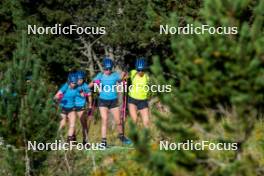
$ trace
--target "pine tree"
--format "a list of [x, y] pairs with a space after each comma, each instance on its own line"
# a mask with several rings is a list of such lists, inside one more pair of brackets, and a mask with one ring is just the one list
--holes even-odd
[[[175, 35], [171, 36], [171, 45], [173, 52], [173, 57], [165, 59], [165, 65], [155, 56], [152, 69], [157, 84], [170, 84], [175, 86], [171, 94], [160, 94], [159, 98], [170, 110], [170, 115], [165, 115], [155, 112], [158, 117], [156, 124], [160, 131], [165, 134], [170, 142], [184, 142], [188, 140], [209, 140], [213, 142], [238, 142], [238, 150], [234, 151], [211, 152], [207, 151], [160, 151], [155, 147], [145, 147], [147, 138], [132, 130], [132, 136], [136, 143], [140, 161], [145, 164], [157, 175], [261, 175], [261, 164], [254, 154], [245, 154], [250, 151], [249, 144], [261, 154], [261, 141], [255, 140], [253, 144], [249, 142], [255, 139], [256, 130], [261, 130], [257, 124], [261, 122], [256, 118], [261, 118], [263, 113], [263, 81], [264, 75], [263, 58], [264, 54], [263, 19], [264, 2], [242, 0], [227, 1], [205, 0], [199, 13], [199, 20], [191, 17], [185, 17], [185, 22], [197, 26], [204, 24], [212, 26], [238, 26], [238, 35]], [[171, 26], [178, 26], [179, 19], [175, 14], [171, 14]], [[177, 79], [164, 76], [164, 72], [177, 77]]]
[[[54, 136], [56, 135], [56, 125], [55, 121], [57, 116], [55, 109], [52, 104], [52, 94], [49, 93], [46, 82], [43, 79], [43, 72], [41, 72], [40, 63], [39, 59], [34, 55], [31, 54], [30, 44], [26, 39], [24, 33], [21, 41], [17, 44], [17, 48], [14, 52], [12, 61], [8, 63], [3, 75], [0, 85], [1, 90], [0, 111], [0, 120], [1, 124], [0, 129], [0, 136], [3, 140], [3, 144], [0, 149], [1, 149], [4, 163], [1, 169], [5, 173], [13, 175], [20, 175], [37, 174], [38, 170], [47, 156], [47, 151], [39, 152], [35, 152], [27, 149], [28, 141], [33, 141], [46, 143], [54, 140]], [[8, 167], [4, 167], [5, 164]]]

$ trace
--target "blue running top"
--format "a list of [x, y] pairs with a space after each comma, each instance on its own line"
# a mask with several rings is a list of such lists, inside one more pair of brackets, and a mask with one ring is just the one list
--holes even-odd
[[[79, 95], [75, 97], [75, 106], [78, 107], [84, 107], [86, 104], [86, 97], [84, 97], [79, 94]], [[83, 84], [78, 86], [77, 89], [79, 93], [83, 92], [83, 93], [87, 94], [91, 93], [90, 88], [89, 88], [87, 83], [83, 83]]]
[[117, 92], [116, 87], [114, 87], [115, 84], [116, 86], [118, 82], [121, 81], [121, 76], [120, 74], [116, 72], [113, 72], [109, 75], [107, 75], [102, 73], [98, 73], [93, 80], [100, 80], [102, 87], [99, 97], [101, 99], [108, 100], [112, 100], [117, 99], [118, 95]]
[[58, 90], [61, 91], [63, 93], [63, 97], [61, 101], [60, 102], [60, 106], [64, 108], [71, 108], [75, 107], [75, 98], [80, 94], [77, 88], [72, 89], [72, 87], [71, 89], [67, 83], [66, 83]]

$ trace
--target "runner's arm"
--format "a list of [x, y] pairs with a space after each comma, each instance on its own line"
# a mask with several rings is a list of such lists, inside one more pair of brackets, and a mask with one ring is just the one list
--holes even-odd
[[122, 80], [126, 79], [128, 75], [127, 72], [123, 71], [121, 73], [121, 80]]
[[88, 87], [91, 88], [95, 85], [93, 84], [98, 84], [99, 86], [100, 82], [102, 75], [103, 74], [99, 73], [94, 77], [96, 78], [93, 78], [92, 82], [90, 82]]
[[84, 86], [84, 91], [86, 95], [86, 100], [88, 100], [88, 108], [91, 108], [92, 106], [92, 96], [91, 91], [88, 85], [86, 83]]
[[88, 84], [89, 88], [92, 88], [94, 85], [94, 81], [93, 81]]
[[121, 73], [118, 81], [119, 83], [127, 79], [128, 79], [129, 76], [128, 73], [129, 72], [123, 71]]
[[66, 91], [68, 86], [66, 82], [59, 90], [56, 94], [55, 93], [54, 99], [61, 100], [62, 99], [64, 94]]

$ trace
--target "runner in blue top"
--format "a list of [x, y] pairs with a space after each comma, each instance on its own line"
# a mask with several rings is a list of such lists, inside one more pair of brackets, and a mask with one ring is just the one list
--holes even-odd
[[88, 111], [91, 110], [92, 106], [92, 98], [90, 88], [89, 88], [87, 83], [83, 82], [85, 81], [86, 74], [82, 71], [77, 71], [76, 73], [78, 81], [77, 82], [77, 88], [80, 93], [75, 99], [75, 109], [77, 113], [77, 115], [80, 119], [80, 120], [82, 127], [83, 140], [83, 144], [87, 144], [88, 140], [88, 127], [89, 125], [87, 127], [87, 116], [84, 116], [84, 112], [86, 108], [87, 102], [87, 97], [88, 99]]
[[112, 72], [113, 64], [112, 60], [109, 58], [104, 58], [103, 63], [104, 70], [103, 73], [101, 73], [97, 74], [93, 80], [94, 81], [89, 84], [89, 87], [91, 87], [99, 84], [101, 89], [99, 95], [99, 100], [98, 105], [102, 120], [102, 125], [101, 129], [102, 137], [102, 141], [101, 146], [107, 146], [106, 135], [107, 128], [108, 112], [110, 110], [118, 126], [117, 129], [119, 133], [119, 138], [123, 144], [131, 144], [130, 140], [124, 136], [124, 133], [122, 127], [120, 116], [120, 111], [118, 103], [118, 96], [116, 88], [116, 85], [121, 81], [124, 76], [124, 74], [121, 75], [116, 72]]
[[67, 118], [69, 122], [68, 137], [68, 142], [72, 141], [76, 141], [76, 138], [74, 133], [75, 131], [75, 123], [76, 119], [75, 106], [75, 97], [79, 95], [80, 94], [76, 86], [77, 82], [77, 78], [75, 74], [71, 73], [70, 73], [68, 77], [68, 81], [62, 86], [56, 94], [54, 98], [59, 101], [61, 109], [61, 116], [60, 129], [65, 126]]

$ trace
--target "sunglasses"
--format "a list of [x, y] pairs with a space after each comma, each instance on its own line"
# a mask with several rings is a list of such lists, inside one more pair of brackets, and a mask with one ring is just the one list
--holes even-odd
[[104, 71], [111, 71], [113, 69], [109, 68], [105, 68]]
[[143, 72], [145, 70], [137, 70], [137, 72]]

